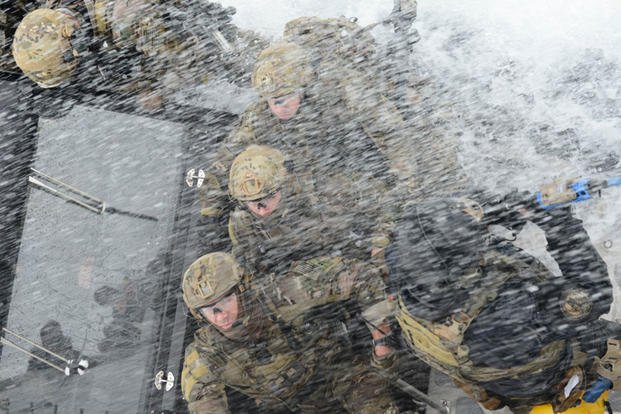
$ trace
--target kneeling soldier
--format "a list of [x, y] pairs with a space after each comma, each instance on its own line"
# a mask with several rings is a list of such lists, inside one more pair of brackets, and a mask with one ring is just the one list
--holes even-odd
[[[250, 276], [242, 270], [231, 255], [224, 253], [211, 253], [196, 260], [185, 273], [183, 281], [183, 298], [191, 313], [202, 325], [197, 331], [193, 342], [187, 347], [182, 376], [182, 389], [191, 413], [229, 413], [225, 390], [225, 385], [245, 394], [270, 411], [282, 409], [306, 413], [337, 412], [376, 413], [392, 413], [396, 411], [386, 389], [386, 382], [372, 370], [368, 362], [355, 362], [350, 350], [339, 314], [339, 300], [344, 299], [357, 289], [355, 278], [341, 277], [343, 289], [324, 287], [323, 299], [298, 294], [296, 298], [288, 298], [288, 307], [280, 307], [265, 292], [271, 288], [261, 280], [262, 289], [252, 288]], [[321, 312], [321, 305], [330, 307], [329, 316]], [[340, 274], [345, 270], [339, 267]]]

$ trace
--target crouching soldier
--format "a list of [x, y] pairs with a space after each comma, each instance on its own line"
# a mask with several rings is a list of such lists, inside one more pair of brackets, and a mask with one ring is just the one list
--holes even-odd
[[414, 353], [433, 367], [449, 375], [455, 383], [487, 409], [495, 410], [507, 405], [514, 413], [604, 413], [608, 388], [618, 384], [620, 342], [608, 338], [619, 338], [620, 326], [598, 318], [610, 309], [611, 289], [605, 265], [590, 242], [580, 222], [563, 210], [529, 216], [545, 230], [550, 253], [557, 263], [562, 275], [556, 276], [536, 259], [507, 241], [495, 240], [486, 224], [498, 221], [498, 217], [487, 217], [480, 205], [467, 200], [449, 199], [410, 205], [400, 223], [395, 252], [389, 257], [393, 276], [399, 284], [397, 318], [407, 344]]
[[[366, 261], [374, 255], [374, 251], [383, 249], [389, 244], [392, 233], [394, 215], [392, 211], [387, 213], [381, 207], [386, 204], [386, 198], [371, 182], [363, 183], [349, 181], [340, 170], [319, 179], [304, 168], [299, 168], [279, 150], [272, 147], [251, 145], [236, 157], [231, 165], [229, 179], [229, 195], [238, 204], [229, 221], [229, 235], [233, 244], [233, 253], [245, 268], [259, 270], [260, 275], [272, 273], [285, 274], [291, 263], [324, 256], [335, 256]], [[317, 190], [317, 180], [323, 180], [331, 190], [330, 194]]]
[[[224, 253], [211, 253], [196, 260], [186, 272], [183, 279], [183, 298], [191, 313], [201, 324], [193, 341], [186, 350], [182, 379], [183, 394], [189, 405], [190, 413], [229, 413], [225, 390], [225, 385], [252, 398], [269, 412], [283, 409], [295, 412], [310, 413], [354, 412], [359, 413], [394, 413], [396, 409], [387, 393], [385, 380], [371, 370], [367, 358], [366, 363], [358, 362], [351, 356], [341, 321], [337, 318], [339, 301], [357, 290], [366, 290], [368, 295], [377, 290], [371, 286], [357, 285], [356, 280], [341, 267], [341, 291], [335, 282], [322, 286], [324, 292], [310, 297], [304, 294], [304, 280], [292, 278], [299, 291], [283, 292], [282, 300], [289, 304], [282, 308], [265, 293], [273, 289], [262, 280], [261, 288], [253, 287], [250, 275], [242, 270], [231, 255]], [[330, 313], [321, 313], [321, 305], [326, 306]], [[375, 316], [373, 311], [367, 317]]]

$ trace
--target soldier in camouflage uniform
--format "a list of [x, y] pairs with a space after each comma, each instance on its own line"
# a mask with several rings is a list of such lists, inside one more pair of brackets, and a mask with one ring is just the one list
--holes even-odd
[[[468, 188], [467, 178], [460, 165], [457, 155], [457, 141], [451, 137], [456, 135], [455, 131], [447, 130], [448, 119], [456, 116], [445, 99], [452, 94], [441, 82], [422, 77], [411, 62], [415, 57], [411, 42], [418, 39], [416, 31], [407, 32], [416, 16], [417, 1], [395, 1], [395, 7], [390, 19], [398, 35], [384, 48], [378, 46], [368, 30], [376, 24], [366, 27], [361, 27], [351, 19], [339, 18], [300, 17], [287, 23], [284, 32], [284, 40], [300, 45], [309, 54], [312, 66], [320, 69], [322, 80], [337, 79], [340, 84], [335, 84], [352, 104], [353, 113], [370, 114], [367, 124], [371, 126], [378, 125], [373, 132], [374, 138], [402, 179], [415, 174], [414, 179], [406, 180], [409, 199], [423, 199], [431, 196], [450, 195]], [[403, 130], [398, 134], [385, 134], [391, 127]], [[372, 118], [385, 119], [384, 127]]]
[[[375, 222], [378, 214], [374, 210], [382, 206], [381, 201], [373, 198], [370, 191], [342, 186], [337, 200], [325, 201], [312, 190], [313, 181], [307, 176], [290, 171], [283, 154], [276, 149], [264, 146], [250, 146], [235, 158], [232, 164], [229, 180], [229, 193], [239, 204], [229, 219], [229, 234], [233, 244], [233, 255], [245, 268], [261, 276], [255, 279], [279, 280], [279, 275], [299, 274], [300, 278], [315, 279], [314, 273], [321, 272], [322, 267], [333, 268], [341, 263], [351, 261], [368, 263], [366, 267], [369, 277], [375, 277], [381, 285], [386, 272], [381, 255], [374, 250], [384, 246], [386, 230], [383, 222]], [[373, 338], [385, 342], [391, 331], [388, 321], [383, 321], [372, 330]], [[389, 357], [390, 353], [387, 347], [378, 357]], [[327, 284], [334, 273], [328, 272], [324, 275]], [[296, 284], [291, 282], [287, 289], [292, 292]], [[389, 307], [388, 301], [380, 306]], [[304, 286], [300, 284], [297, 288], [303, 290]]]
[[[484, 202], [485, 209], [468, 199], [441, 199], [406, 206], [391, 256], [391, 275], [399, 284], [397, 319], [408, 347], [421, 359], [452, 378], [463, 390], [487, 409], [495, 410], [507, 405], [515, 414], [527, 414], [538, 404], [537, 413], [604, 414], [608, 388], [621, 384], [619, 325], [598, 318], [609, 310], [612, 294], [605, 264], [591, 243], [580, 221], [572, 217], [569, 208], [542, 211], [527, 201]], [[563, 275], [555, 275], [537, 259], [509, 242], [489, 233], [488, 225], [501, 223], [517, 229], [527, 221], [532, 220], [546, 232], [550, 252]]]
[[239, 204], [229, 218], [229, 234], [233, 244], [233, 251], [237, 259], [248, 269], [256, 269], [263, 273], [282, 273], [295, 261], [324, 256], [338, 256], [367, 261], [389, 242], [387, 235], [392, 231], [392, 222], [381, 220], [383, 203], [381, 194], [374, 193], [373, 185], [361, 183], [356, 186], [350, 181], [344, 180], [331, 199], [326, 200], [325, 195], [315, 191], [315, 180], [309, 173], [295, 171], [282, 152], [274, 148], [252, 145], [238, 155], [232, 163], [229, 179], [229, 194]]
[[[231, 62], [225, 60], [234, 58], [232, 46], [223, 33], [230, 37], [235, 36], [236, 29], [231, 23], [231, 10], [214, 3], [188, 2], [160, 2], [156, 0], [118, 0], [112, 1], [94, 0], [68, 1], [47, 1], [45, 5], [27, 14], [15, 31], [12, 47], [15, 62], [28, 77], [43, 88], [50, 88], [69, 83], [78, 84], [86, 89], [140, 94], [147, 102], [158, 106], [157, 101], [189, 84], [205, 81], [209, 75], [231, 69]], [[223, 48], [229, 48], [226, 57]]]
[[200, 258], [186, 271], [183, 281], [183, 297], [191, 313], [201, 324], [191, 344], [187, 347], [182, 375], [182, 391], [192, 413], [230, 413], [224, 387], [232, 388], [252, 398], [269, 413], [282, 409], [305, 413], [392, 413], [397, 411], [386, 393], [386, 382], [369, 368], [369, 361], [356, 361], [348, 351], [349, 346], [338, 316], [339, 302], [352, 297], [361, 302], [364, 318], [377, 322], [383, 320], [385, 309], [376, 307], [384, 292], [376, 279], [368, 279], [363, 266], [353, 267], [347, 263], [334, 261], [321, 265], [311, 278], [307, 272], [290, 274], [271, 285], [261, 282], [261, 288], [253, 287], [251, 277], [227, 253], [211, 253]]
[[[227, 213], [229, 208], [225, 191], [228, 169], [233, 158], [249, 144], [270, 145], [284, 152], [295, 165], [296, 169], [314, 173], [320, 181], [334, 174], [345, 172], [359, 183], [370, 179], [378, 182], [378, 186], [391, 189], [397, 176], [401, 189], [389, 195], [395, 200], [385, 205], [398, 205], [401, 197], [421, 197], [432, 193], [451, 193], [465, 187], [465, 178], [458, 163], [455, 146], [447, 142], [448, 131], [435, 131], [435, 127], [443, 125], [441, 114], [430, 113], [428, 102], [434, 97], [425, 94], [417, 97], [422, 105], [409, 122], [404, 122], [401, 114], [391, 102], [380, 94], [374, 83], [368, 80], [375, 75], [366, 75], [355, 68], [352, 62], [345, 64], [336, 51], [332, 60], [317, 52], [325, 43], [309, 48], [304, 47], [310, 37], [324, 34], [316, 29], [318, 19], [303, 18], [290, 22], [286, 29], [287, 42], [278, 42], [260, 53], [252, 78], [253, 86], [260, 96], [260, 100], [248, 108], [241, 117], [239, 125], [220, 147], [209, 171], [201, 195], [202, 214], [211, 218]], [[345, 48], [342, 53], [357, 53], [363, 63], [372, 58], [371, 51]], [[350, 23], [339, 20], [337, 26], [349, 31], [351, 38], [356, 34]], [[318, 190], [329, 195], [332, 189], [330, 183], [318, 184]]]
[[[376, 180], [379, 186], [391, 188], [393, 175], [388, 171], [391, 165], [390, 157], [379, 150], [384, 148], [382, 143], [401, 132], [395, 114], [384, 110], [385, 106], [380, 101], [376, 107], [369, 103], [367, 109], [373, 109], [365, 114], [346, 95], [347, 89], [335, 78], [331, 78], [327, 71], [317, 70], [312, 64], [305, 50], [293, 43], [279, 42], [261, 52], [253, 73], [252, 82], [261, 99], [245, 111], [238, 126], [221, 145], [203, 191], [203, 214], [214, 216], [226, 211], [226, 191], [228, 171], [233, 158], [249, 145], [253, 144], [273, 146], [284, 152], [297, 170], [313, 173], [319, 181], [341, 171], [347, 171], [347, 175], [357, 181]], [[320, 191], [330, 192], [330, 184], [320, 184]]]

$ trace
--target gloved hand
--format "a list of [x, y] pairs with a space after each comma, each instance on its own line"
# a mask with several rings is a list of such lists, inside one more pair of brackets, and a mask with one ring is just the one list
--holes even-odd
[[397, 352], [393, 350], [393, 351], [386, 355], [379, 357], [375, 352], [375, 350], [372, 350], [371, 365], [375, 370], [380, 375], [385, 379], [389, 381], [393, 381], [398, 379], [399, 375], [398, 368], [398, 357]]
[[397, 33], [405, 33], [410, 30], [410, 28], [417, 16], [417, 0], [395, 0], [394, 7], [391, 13], [390, 18], [394, 26]]
[[549, 208], [555, 205], [560, 205], [569, 203], [577, 199], [577, 195], [576, 191], [573, 187], [578, 181], [577, 177], [572, 179], [559, 179], [542, 186], [540, 192], [537, 193], [537, 199], [542, 208]]
[[410, 23], [417, 18], [417, 0], [395, 0], [394, 3], [393, 9], [390, 16], [393, 20], [402, 19], [407, 19]]
[[611, 388], [612, 388], [613, 384], [610, 380], [601, 376], [598, 376], [597, 380], [591, 384], [589, 388], [585, 392], [582, 398], [585, 402], [592, 403], [596, 401], [600, 397], [602, 393]]
[[374, 339], [372, 340], [373, 345], [371, 363], [372, 366], [382, 372], [384, 376], [391, 377], [397, 373], [397, 353], [392, 345], [392, 331], [378, 339], [377, 337], [377, 330], [373, 332]]

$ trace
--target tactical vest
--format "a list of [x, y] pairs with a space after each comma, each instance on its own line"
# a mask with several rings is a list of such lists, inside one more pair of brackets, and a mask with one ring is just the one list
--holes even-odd
[[[526, 364], [505, 369], [477, 366], [470, 360], [468, 347], [463, 342], [465, 333], [471, 323], [485, 307], [496, 298], [502, 286], [512, 278], [520, 278], [528, 268], [532, 268], [533, 262], [529, 263], [518, 257], [505, 255], [498, 252], [489, 252], [484, 260], [482, 277], [491, 282], [485, 291], [476, 291], [479, 295], [471, 295], [464, 307], [464, 311], [452, 314], [445, 323], [432, 322], [419, 318], [410, 312], [400, 294], [396, 318], [402, 330], [405, 340], [417, 356], [433, 367], [462, 383], [481, 383], [518, 376], [554, 367], [565, 354], [567, 347], [566, 341], [560, 340], [549, 343], [541, 348], [538, 356]], [[535, 272], [542, 278], [549, 278], [550, 273], [540, 262], [535, 262], [537, 266]]]
[[[207, 368], [219, 378], [222, 383], [250, 397], [271, 405], [284, 405], [292, 409], [300, 402], [296, 399], [306, 387], [321, 385], [318, 367], [320, 363], [324, 364], [332, 359], [339, 349], [321, 330], [311, 329], [312, 333], [274, 322], [264, 336], [265, 342], [251, 343], [243, 340], [239, 341], [229, 340], [211, 327], [203, 328], [197, 333], [197, 348], [202, 360], [208, 364]], [[193, 365], [199, 365], [201, 361], [196, 361]]]
[[[378, 277], [367, 274], [361, 275], [364, 271], [353, 261], [333, 256], [322, 256], [292, 262], [286, 273], [277, 275], [271, 274], [265, 279], [257, 280], [255, 288], [264, 291], [265, 302], [273, 314], [277, 323], [297, 330], [322, 332], [323, 336], [346, 347], [350, 345], [346, 340], [342, 324], [348, 324], [353, 317], [346, 304], [350, 298], [354, 289], [359, 288], [358, 284], [364, 283], [363, 278]], [[363, 285], [369, 288], [366, 293], [371, 297], [375, 297], [381, 289], [374, 291], [367, 285]]]
[[276, 399], [280, 401], [288, 401], [305, 385], [313, 374], [317, 356], [310, 354], [302, 356], [293, 351], [283, 336], [279, 335], [275, 338], [271, 338], [265, 348], [260, 350], [242, 346], [235, 347], [227, 352], [226, 363], [221, 371], [221, 378], [224, 383], [237, 389], [252, 397], [260, 399]]

